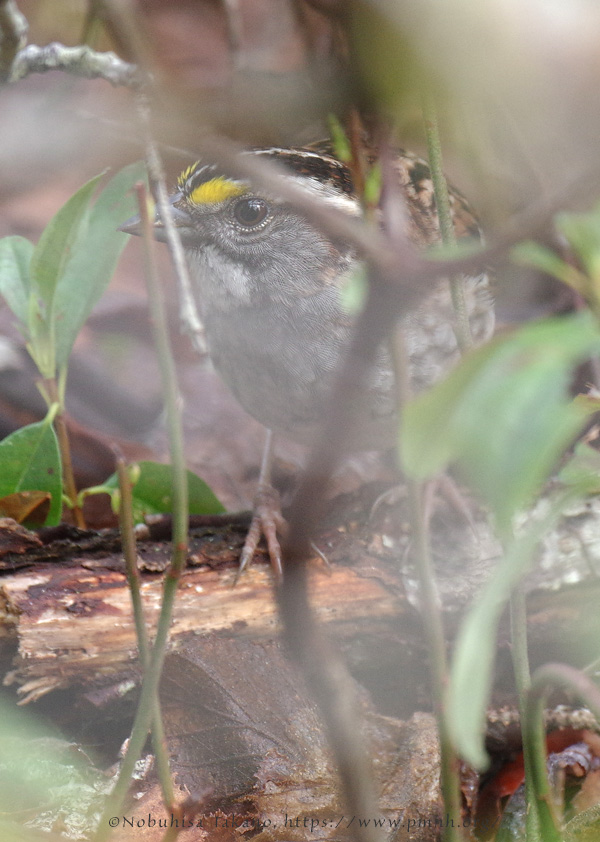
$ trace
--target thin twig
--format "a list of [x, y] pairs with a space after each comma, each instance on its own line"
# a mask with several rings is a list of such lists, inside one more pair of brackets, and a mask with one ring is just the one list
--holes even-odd
[[588, 707], [600, 723], [600, 690], [583, 672], [565, 664], [557, 663], [549, 663], [535, 671], [532, 677], [530, 690], [527, 695], [523, 725], [523, 739], [529, 741], [536, 749], [532, 752], [533, 768], [533, 775], [543, 838], [545, 842], [561, 842], [562, 838], [559, 828], [559, 821], [555, 813], [551, 790], [547, 775], [544, 742], [541, 736], [542, 731], [543, 711], [546, 697], [553, 688], [563, 687], [575, 692]]
[[115, 786], [105, 805], [95, 839], [102, 842], [111, 834], [109, 819], [119, 813], [138, 758], [142, 750], [155, 710], [155, 704], [178, 584], [187, 556], [188, 503], [180, 404], [174, 363], [170, 347], [164, 302], [154, 257], [155, 244], [144, 185], [137, 185], [143, 233], [144, 259], [151, 317], [157, 349], [167, 415], [171, 460], [173, 471], [173, 551], [171, 563], [165, 575], [162, 600], [155, 639], [143, 683], [130, 739]]
[[137, 564], [137, 552], [134, 528], [131, 483], [127, 467], [122, 457], [118, 457], [116, 463], [120, 497], [119, 504], [119, 525], [128, 586], [131, 597], [139, 656], [143, 666], [147, 664], [150, 650], [143, 611], [140, 576]]
[[47, 395], [50, 403], [56, 403], [59, 408], [54, 418], [54, 425], [59, 446], [62, 466], [64, 492], [70, 506], [76, 526], [81, 529], [86, 529], [86, 524], [82, 509], [79, 503], [73, 468], [69, 436], [64, 411], [64, 403], [60, 389], [55, 378], [43, 381], [44, 391]]
[[[141, 578], [138, 569], [132, 498], [132, 484], [123, 457], [117, 457], [117, 471], [120, 495], [119, 524], [128, 585], [132, 603], [139, 655], [143, 670], [147, 670], [150, 657], [150, 649], [144, 616], [141, 592]], [[158, 775], [165, 804], [169, 809], [174, 803], [174, 793], [158, 695], [155, 700], [155, 708], [152, 720], [152, 740]]]
[[[149, 105], [141, 89], [151, 87], [153, 75], [148, 68], [150, 61], [144, 39], [140, 37], [135, 16], [135, 9], [130, 2], [115, 3], [111, 0], [104, 0], [101, 4], [106, 18], [110, 21], [114, 33], [136, 59], [136, 65], [123, 62], [111, 53], [96, 53], [88, 47], [72, 48], [90, 60], [92, 70], [105, 69], [108, 75], [92, 73], [88, 75], [101, 75], [113, 84], [120, 84], [138, 89], [139, 94], [136, 100], [136, 114], [142, 130], [144, 152], [151, 181], [163, 223], [179, 290], [180, 320], [196, 349], [201, 354], [206, 354], [206, 345], [202, 326], [193, 297], [188, 271], [179, 235], [173, 223], [162, 163], [150, 131]], [[77, 53], [72, 53], [73, 68], [60, 67], [87, 76], [86, 63], [78, 70]], [[45, 69], [57, 69], [55, 56], [51, 53], [47, 56], [50, 66], [38, 68], [40, 72]], [[46, 50], [56, 47], [63, 51], [67, 49], [59, 45], [50, 45]], [[128, 142], [138, 144], [138, 139], [126, 138]], [[119, 131], [119, 138], [123, 141], [122, 126]], [[39, 60], [43, 65], [44, 57], [40, 54]], [[61, 56], [70, 54], [61, 52]]]
[[[377, 803], [373, 782], [373, 773], [368, 750], [361, 737], [360, 728], [360, 714], [355, 689], [345, 667], [324, 636], [313, 614], [307, 595], [305, 561], [311, 544], [310, 537], [319, 511], [307, 512], [311, 500], [297, 496], [292, 507], [292, 533], [284, 545], [285, 575], [277, 590], [279, 606], [284, 625], [284, 634], [289, 650], [299, 663], [321, 711], [335, 756], [348, 808], [355, 816], [366, 817], [374, 813]], [[344, 430], [338, 430], [338, 438], [329, 439], [328, 458], [333, 461], [321, 465], [326, 482], [344, 446], [345, 438], [350, 432], [350, 425], [346, 424]], [[373, 826], [359, 822], [353, 824], [352, 832], [357, 842], [379, 842], [381, 833]], [[356, 372], [353, 364], [349, 373], [351, 379], [343, 387], [344, 394], [354, 386]], [[357, 156], [354, 161], [357, 180], [362, 183], [363, 170]], [[310, 464], [316, 469], [315, 452]], [[336, 444], [342, 449], [336, 454]], [[366, 376], [368, 367], [362, 372]]]
[[100, 10], [103, 24], [119, 51], [135, 62], [147, 88], [150, 88], [156, 79], [160, 78], [163, 69], [155, 62], [156, 51], [153, 46], [153, 39], [146, 29], [146, 19], [138, 0], [94, 0]]
[[12, 84], [34, 73], [42, 73], [54, 70], [58, 70], [85, 78], [101, 78], [115, 86], [138, 88], [147, 81], [136, 65], [125, 62], [112, 52], [98, 52], [87, 46], [68, 47], [62, 44], [55, 42], [42, 47], [29, 45], [17, 53], [12, 64], [8, 79]]
[[[323, 634], [307, 598], [304, 565], [296, 565], [285, 577], [279, 590], [278, 599], [282, 618], [285, 624], [284, 635], [289, 651], [301, 666], [303, 673], [323, 716], [343, 787], [347, 805], [354, 815], [361, 818], [376, 814], [377, 803], [373, 783], [373, 771], [367, 746], [356, 723], [361, 721], [355, 683]], [[366, 827], [358, 821], [352, 824], [352, 835], [357, 842], [382, 842], [380, 833], [370, 822]]]
[[[521, 588], [517, 587], [511, 596], [510, 609], [511, 631], [511, 653], [519, 703], [521, 722], [525, 722], [525, 709], [527, 696], [531, 687], [531, 678], [529, 662], [527, 639], [527, 620], [525, 594]], [[525, 785], [527, 809], [526, 816], [526, 830], [528, 842], [542, 842], [540, 827], [540, 820], [535, 797], [534, 774], [535, 761], [532, 754], [536, 746], [543, 745], [543, 734], [538, 734], [534, 745], [528, 740], [523, 739], [523, 751], [525, 774]], [[543, 732], [543, 724], [540, 720], [536, 727]]]
[[[177, 282], [181, 324], [198, 353], [204, 355], [207, 350], [203, 327], [199, 317], [193, 294], [180, 236], [173, 221], [163, 165], [150, 128], [150, 109], [146, 95], [140, 90], [136, 99], [136, 113], [143, 137], [144, 153], [153, 192], [164, 227], [167, 242]], [[138, 66], [144, 68], [146, 78], [151, 81], [153, 75], [149, 72], [150, 60], [145, 40], [140, 35], [134, 5], [130, 2], [115, 2], [115, 0], [102, 0], [102, 5], [115, 30], [137, 62]]]
[[[371, 773], [360, 734], [356, 732], [353, 696], [345, 670], [323, 640], [309, 603], [307, 588], [306, 560], [310, 549], [310, 542], [322, 509], [325, 489], [351, 432], [349, 408], [361, 393], [379, 346], [395, 322], [395, 314], [382, 290], [387, 284], [376, 282], [370, 284], [366, 305], [359, 319], [350, 349], [328, 400], [325, 429], [312, 453], [290, 511], [288, 537], [283, 546], [284, 579], [277, 593], [288, 650], [300, 664], [319, 704], [328, 729], [348, 804], [357, 815], [371, 816], [375, 801], [372, 791]], [[376, 828], [353, 825], [354, 837], [364, 842], [379, 838]]]
[[241, 59], [244, 30], [244, 21], [241, 13], [240, 0], [223, 0], [223, 5], [226, 19], [228, 43], [234, 66], [238, 70], [244, 68]]
[[189, 336], [198, 354], [206, 354], [207, 349], [203, 326], [200, 320], [192, 291], [189, 274], [180, 237], [173, 220], [162, 162], [150, 130], [149, 107], [146, 97], [140, 94], [137, 99], [137, 113], [143, 132], [149, 176], [155, 192], [158, 208], [164, 227], [167, 245], [169, 249], [178, 286], [180, 315], [180, 321], [185, 331]]
[[422, 620], [427, 638], [434, 713], [436, 717], [440, 747], [440, 785], [445, 809], [450, 819], [444, 834], [445, 842], [459, 842], [464, 838], [460, 829], [461, 804], [459, 770], [459, 761], [453, 745], [446, 701], [448, 681], [448, 667], [442, 615], [431, 555], [428, 524], [426, 519], [422, 484], [408, 480], [408, 500], [411, 507], [411, 522], [415, 549], [416, 567], [419, 583], [419, 597]]
[[26, 19], [19, 10], [14, 0], [0, 0], [0, 81], [8, 81], [17, 52], [25, 46], [28, 33], [28, 24]]
[[[446, 701], [446, 689], [448, 685], [448, 667], [441, 607], [431, 556], [429, 520], [424, 502], [424, 483], [407, 478], [407, 487], [417, 575], [419, 580], [420, 611], [428, 643], [433, 707], [437, 722], [440, 747], [440, 783], [445, 809], [451, 820], [445, 830], [445, 839], [449, 842], [459, 842], [462, 838], [460, 830], [460, 796], [459, 763], [451, 741]], [[389, 148], [385, 145], [381, 159], [384, 189], [382, 199], [383, 225], [388, 237], [393, 240], [407, 236], [405, 203], [394, 173]], [[392, 364], [398, 399], [398, 415], [401, 420], [402, 409], [412, 397], [408, 356], [402, 328], [398, 325], [392, 334], [390, 343]]]
[[[422, 483], [408, 478], [406, 484], [411, 516], [412, 537], [414, 548], [415, 565], [419, 583], [419, 600], [421, 616], [428, 644], [433, 707], [437, 723], [440, 746], [440, 784], [446, 812], [451, 820], [445, 829], [445, 839], [449, 842], [459, 842], [463, 838], [459, 829], [461, 812], [459, 769], [459, 762], [451, 740], [446, 701], [446, 689], [448, 685], [448, 667], [441, 607], [431, 556], [429, 525], [423, 498], [424, 487]], [[393, 368], [401, 407], [410, 397], [410, 383], [405, 345], [402, 332], [398, 327], [391, 339]]]

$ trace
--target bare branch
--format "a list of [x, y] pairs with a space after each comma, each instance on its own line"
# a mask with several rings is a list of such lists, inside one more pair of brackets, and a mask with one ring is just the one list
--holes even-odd
[[151, 133], [149, 110], [146, 95], [140, 94], [136, 100], [138, 118], [144, 139], [146, 162], [151, 182], [155, 192], [158, 209], [165, 228], [168, 246], [178, 286], [180, 319], [183, 329], [189, 336], [196, 351], [203, 356], [207, 351], [204, 331], [193, 296], [189, 275], [179, 232], [174, 224], [162, 162]]
[[34, 73], [42, 73], [53, 70], [60, 70], [85, 78], [101, 78], [115, 86], [138, 88], [144, 84], [145, 78], [136, 65], [125, 62], [112, 52], [100, 53], [87, 46], [69, 47], [55, 42], [43, 47], [29, 45], [17, 53], [12, 65], [8, 78], [10, 82], [16, 82]]
[[6, 81], [9, 76], [17, 51], [25, 46], [28, 32], [28, 23], [17, 7], [14, 0], [0, 0], [0, 81]]
[[[147, 168], [152, 189], [165, 228], [167, 245], [169, 249], [178, 287], [179, 309], [182, 328], [188, 335], [196, 351], [202, 355], [206, 354], [206, 344], [203, 328], [193, 296], [189, 275], [179, 232], [174, 224], [163, 165], [157, 146], [153, 138], [150, 125], [150, 110], [146, 92], [140, 90], [136, 99], [136, 113], [141, 131]], [[134, 57], [138, 68], [146, 68], [151, 65], [144, 40], [140, 35], [134, 4], [128, 3], [118, 3], [113, 0], [103, 0], [102, 7], [120, 41], [127, 47], [128, 53]], [[152, 80], [152, 73], [145, 72], [145, 78]]]

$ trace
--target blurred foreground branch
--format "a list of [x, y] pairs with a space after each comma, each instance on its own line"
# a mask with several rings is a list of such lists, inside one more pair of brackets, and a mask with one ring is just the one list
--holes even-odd
[[101, 78], [115, 86], [138, 88], [143, 84], [143, 77], [136, 65], [124, 61], [112, 52], [98, 52], [87, 46], [67, 47], [59, 43], [52, 43], [43, 47], [29, 45], [17, 53], [12, 65], [9, 77], [10, 82], [18, 81], [33, 73], [41, 73], [53, 70], [60, 70], [84, 78]]
[[25, 45], [28, 31], [28, 25], [25, 18], [18, 9], [14, 0], [0, 0], [0, 80], [5, 81], [10, 74], [11, 68], [18, 50]]

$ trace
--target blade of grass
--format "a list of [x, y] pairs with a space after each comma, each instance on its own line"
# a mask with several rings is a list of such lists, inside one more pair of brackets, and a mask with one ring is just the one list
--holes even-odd
[[[432, 97], [429, 93], [425, 93], [422, 98], [422, 108], [428, 153], [428, 157], [436, 205], [440, 226], [440, 232], [444, 245], [456, 245], [456, 240], [452, 212], [447, 184], [443, 169], [441, 146], [437, 116], [435, 105]], [[465, 351], [473, 346], [465, 298], [463, 278], [459, 275], [455, 275], [450, 280], [451, 295], [457, 321], [455, 329], [457, 341], [461, 351]]]

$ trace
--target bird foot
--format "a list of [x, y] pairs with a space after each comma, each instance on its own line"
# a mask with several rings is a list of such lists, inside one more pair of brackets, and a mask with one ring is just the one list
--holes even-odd
[[427, 524], [431, 521], [435, 507], [436, 495], [440, 495], [455, 513], [460, 518], [469, 526], [474, 536], [478, 535], [477, 528], [468, 500], [463, 491], [450, 474], [441, 474], [426, 484], [424, 503], [425, 507], [425, 515]]
[[397, 484], [387, 489], [377, 497], [371, 507], [369, 518], [370, 522], [374, 520], [381, 507], [385, 506], [392, 508], [396, 507], [407, 495], [406, 486], [401, 484]]
[[281, 505], [278, 491], [270, 485], [261, 483], [258, 488], [254, 499], [253, 514], [252, 520], [240, 558], [240, 565], [234, 584], [236, 584], [244, 571], [251, 563], [255, 555], [261, 537], [265, 537], [270, 561], [277, 583], [282, 580], [281, 548], [278, 535], [285, 535], [287, 528], [287, 524], [281, 513]]
[[[436, 506], [438, 495], [453, 509], [455, 513], [467, 523], [476, 537], [477, 533], [477, 528], [472, 514], [464, 494], [453, 478], [447, 474], [443, 474], [425, 483], [423, 499], [425, 522], [430, 525]], [[374, 518], [381, 506], [396, 507], [407, 495], [407, 489], [405, 484], [399, 484], [388, 489], [378, 496], [372, 506], [370, 513], [370, 521]]]

